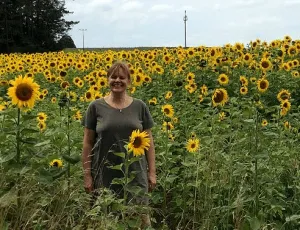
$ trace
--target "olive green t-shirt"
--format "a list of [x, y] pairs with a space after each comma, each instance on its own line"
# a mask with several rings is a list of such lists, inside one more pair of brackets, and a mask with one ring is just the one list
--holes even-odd
[[[121, 110], [112, 107], [103, 98], [92, 101], [88, 107], [82, 123], [83, 126], [96, 132], [96, 138], [91, 157], [91, 173], [93, 178], [95, 190], [103, 186], [109, 188], [119, 194], [122, 189], [120, 185], [110, 184], [114, 178], [125, 177], [121, 171], [109, 168], [110, 166], [119, 165], [123, 162], [122, 158], [112, 153], [115, 152], [126, 152], [124, 146], [129, 140], [129, 138], [133, 130], [139, 129], [141, 131], [152, 128], [154, 124], [152, 117], [148, 108], [142, 100], [133, 98], [132, 103], [127, 107]], [[146, 154], [141, 156], [140, 160], [130, 165], [129, 171], [135, 171], [136, 175], [131, 184], [136, 185], [143, 189], [144, 193], [148, 191], [147, 162]]]

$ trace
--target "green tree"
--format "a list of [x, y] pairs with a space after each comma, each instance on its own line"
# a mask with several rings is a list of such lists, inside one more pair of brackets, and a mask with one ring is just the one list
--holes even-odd
[[65, 15], [72, 13], [65, 8], [65, 1], [59, 0], [2, 0], [0, 4], [0, 52], [10, 53], [11, 52], [32, 52], [55, 51], [61, 47], [58, 43], [59, 39], [67, 35], [67, 33], [72, 27], [74, 25], [78, 23], [77, 21], [68, 21], [64, 19]]

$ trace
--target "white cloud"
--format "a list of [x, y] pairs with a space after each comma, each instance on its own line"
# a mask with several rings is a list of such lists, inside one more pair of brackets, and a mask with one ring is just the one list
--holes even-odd
[[164, 4], [157, 4], [159, 5], [154, 5], [148, 10], [154, 12], [169, 11], [173, 9], [173, 6], [172, 5]]
[[185, 9], [188, 17], [187, 26], [187, 42], [188, 46], [196, 45], [222, 45], [229, 42], [245, 42], [258, 38], [271, 40], [283, 38], [284, 35], [289, 34], [295, 39], [300, 37], [300, 32], [298, 28], [298, 15], [300, 0], [193, 0], [86, 0], [66, 0], [66, 5], [67, 9], [75, 13], [66, 17], [67, 20], [81, 21], [74, 27], [70, 34], [79, 48], [82, 44], [82, 33], [77, 29], [82, 28], [86, 28], [86, 47], [122, 46], [173, 46], [184, 45], [184, 24], [183, 19]]

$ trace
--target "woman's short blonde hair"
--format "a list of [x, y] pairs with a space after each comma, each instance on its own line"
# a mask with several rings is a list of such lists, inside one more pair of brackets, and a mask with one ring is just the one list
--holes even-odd
[[107, 76], [109, 78], [111, 76], [120, 68], [123, 70], [128, 77], [129, 81], [130, 79], [130, 72], [129, 67], [127, 63], [122, 61], [117, 61], [108, 69]]

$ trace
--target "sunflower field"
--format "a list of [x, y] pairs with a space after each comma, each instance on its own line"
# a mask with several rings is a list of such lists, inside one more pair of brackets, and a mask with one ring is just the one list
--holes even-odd
[[[81, 158], [83, 137], [82, 117], [90, 102], [108, 94], [107, 70], [115, 60], [124, 60], [129, 64], [132, 84], [128, 90], [129, 94], [144, 101], [148, 106], [155, 122], [153, 133], [156, 153], [157, 187], [150, 195], [149, 211], [151, 215], [152, 229], [300, 229], [300, 40], [294, 40], [289, 36], [269, 42], [264, 42], [257, 39], [246, 44], [238, 43], [225, 45], [221, 47], [182, 47], [145, 50], [68, 52], [0, 55], [0, 229], [137, 229], [136, 218], [129, 214], [128, 209], [108, 191], [103, 192], [94, 206], [90, 208], [90, 196], [84, 192]], [[126, 221], [117, 221], [115, 210], [128, 213]]]

